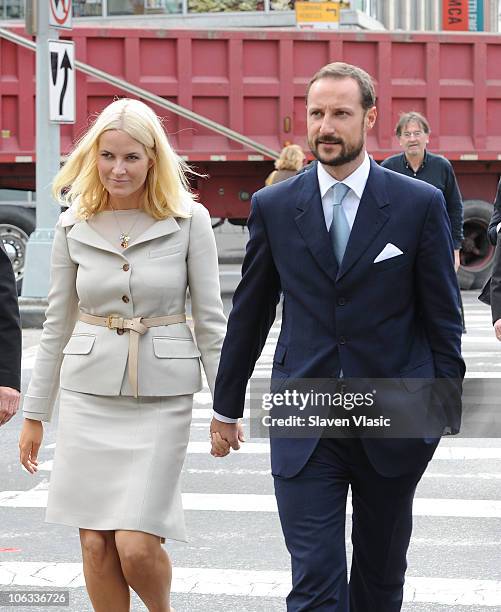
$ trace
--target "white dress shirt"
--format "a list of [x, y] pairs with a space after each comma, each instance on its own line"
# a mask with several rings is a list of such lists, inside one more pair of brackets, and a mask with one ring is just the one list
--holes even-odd
[[[370, 170], [370, 160], [366, 151], [362, 164], [358, 166], [354, 172], [341, 181], [351, 189], [342, 201], [342, 206], [351, 230], [353, 226], [361, 198], [367, 182]], [[333, 207], [332, 196], [330, 190], [338, 181], [327, 172], [321, 163], [317, 163], [317, 174], [321, 197], [323, 210], [327, 231], [329, 231], [333, 217]], [[239, 420], [221, 415], [214, 411], [213, 415], [216, 420], [227, 423], [235, 423]]]
[[[351, 189], [341, 203], [351, 231], [353, 226], [361, 198], [367, 182], [370, 170], [370, 159], [366, 152], [364, 159], [361, 165], [350, 175], [341, 181]], [[322, 164], [318, 162], [317, 167], [317, 173], [323, 209], [327, 229], [329, 232], [333, 217], [333, 205], [331, 192], [329, 191], [338, 181], [327, 172]]]

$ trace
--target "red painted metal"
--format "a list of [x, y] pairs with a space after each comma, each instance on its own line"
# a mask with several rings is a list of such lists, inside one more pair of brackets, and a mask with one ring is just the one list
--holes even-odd
[[[477, 198], [488, 189], [490, 201], [500, 172], [501, 132], [501, 38], [489, 34], [300, 32], [292, 29], [218, 30], [160, 30], [137, 28], [77, 27], [62, 36], [75, 40], [77, 59], [118, 76], [223, 124], [279, 151], [285, 143], [295, 142], [307, 149], [304, 93], [308, 80], [317, 69], [330, 61], [341, 60], [360, 65], [375, 78], [378, 94], [379, 121], [367, 140], [370, 153], [379, 161], [399, 149], [392, 131], [400, 112], [415, 109], [427, 114], [432, 126], [430, 149], [454, 160], [463, 189]], [[216, 212], [229, 209], [230, 216], [249, 207], [237, 194], [261, 186], [272, 162], [248, 161], [254, 151], [162, 109], [154, 108], [165, 120], [165, 126], [175, 150], [217, 178], [216, 186], [199, 184], [200, 190], [211, 194], [207, 204]], [[26, 182], [26, 167], [35, 168], [28, 158], [35, 156], [34, 53], [0, 39], [0, 185]], [[77, 124], [61, 127], [63, 152], [67, 152], [94, 115], [122, 91], [78, 72], [77, 81]], [[19, 174], [11, 168], [22, 165]], [[464, 170], [466, 164], [477, 171]]]

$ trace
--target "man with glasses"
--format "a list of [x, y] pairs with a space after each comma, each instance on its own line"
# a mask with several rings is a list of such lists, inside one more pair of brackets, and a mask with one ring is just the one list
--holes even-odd
[[[418, 112], [412, 111], [401, 115], [395, 129], [396, 135], [403, 150], [403, 153], [391, 156], [382, 162], [382, 166], [394, 171], [426, 182], [441, 190], [445, 199], [447, 211], [451, 226], [451, 230], [454, 247], [455, 267], [457, 273], [460, 263], [460, 250], [463, 237], [463, 201], [451, 163], [443, 156], [433, 154], [426, 150], [429, 141], [430, 127], [426, 118]], [[462, 312], [463, 324], [463, 332], [465, 332], [464, 317]]]

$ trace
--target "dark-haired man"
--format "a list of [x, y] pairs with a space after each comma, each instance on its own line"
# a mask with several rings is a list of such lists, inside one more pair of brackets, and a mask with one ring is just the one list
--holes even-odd
[[[358, 67], [340, 62], [324, 66], [310, 81], [307, 91], [307, 122], [309, 146], [317, 161], [310, 170], [255, 193], [248, 225], [250, 235], [242, 271], [242, 279], [236, 291], [217, 376], [211, 430], [213, 455], [222, 456], [239, 447], [239, 418], [243, 415], [246, 386], [275, 317], [277, 301], [283, 293], [282, 324], [273, 363], [272, 380], [351, 378], [444, 378], [460, 381], [465, 371], [460, 352], [461, 326], [452, 242], [442, 194], [434, 187], [385, 170], [368, 158], [365, 137], [376, 121], [375, 92], [370, 76]], [[412, 503], [415, 489], [438, 443], [438, 439], [311, 438], [271, 438], [271, 460], [280, 520], [292, 562], [293, 589], [287, 598], [288, 612], [397, 612], [401, 609], [407, 552], [412, 528]], [[349, 585], [345, 549], [346, 496], [351, 485], [353, 510], [353, 555]], [[460, 404], [448, 414], [450, 430], [459, 429]]]

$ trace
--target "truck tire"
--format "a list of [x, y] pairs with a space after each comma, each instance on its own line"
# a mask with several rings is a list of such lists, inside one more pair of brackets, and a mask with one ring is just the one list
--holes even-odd
[[487, 234], [487, 230], [492, 214], [492, 204], [482, 200], [464, 200], [464, 238], [460, 255], [461, 264], [458, 273], [458, 279], [461, 290], [480, 289], [491, 274], [494, 246], [490, 244]]
[[248, 219], [246, 218], [229, 218], [228, 221], [231, 224], [236, 226], [240, 226], [244, 227], [248, 225], [247, 224]]
[[0, 240], [2, 240], [13, 267], [17, 285], [18, 294], [21, 294], [22, 282], [24, 271], [27, 244], [29, 236], [35, 228], [36, 224], [36, 220], [35, 209], [25, 208], [27, 207], [6, 205], [0, 207]]

